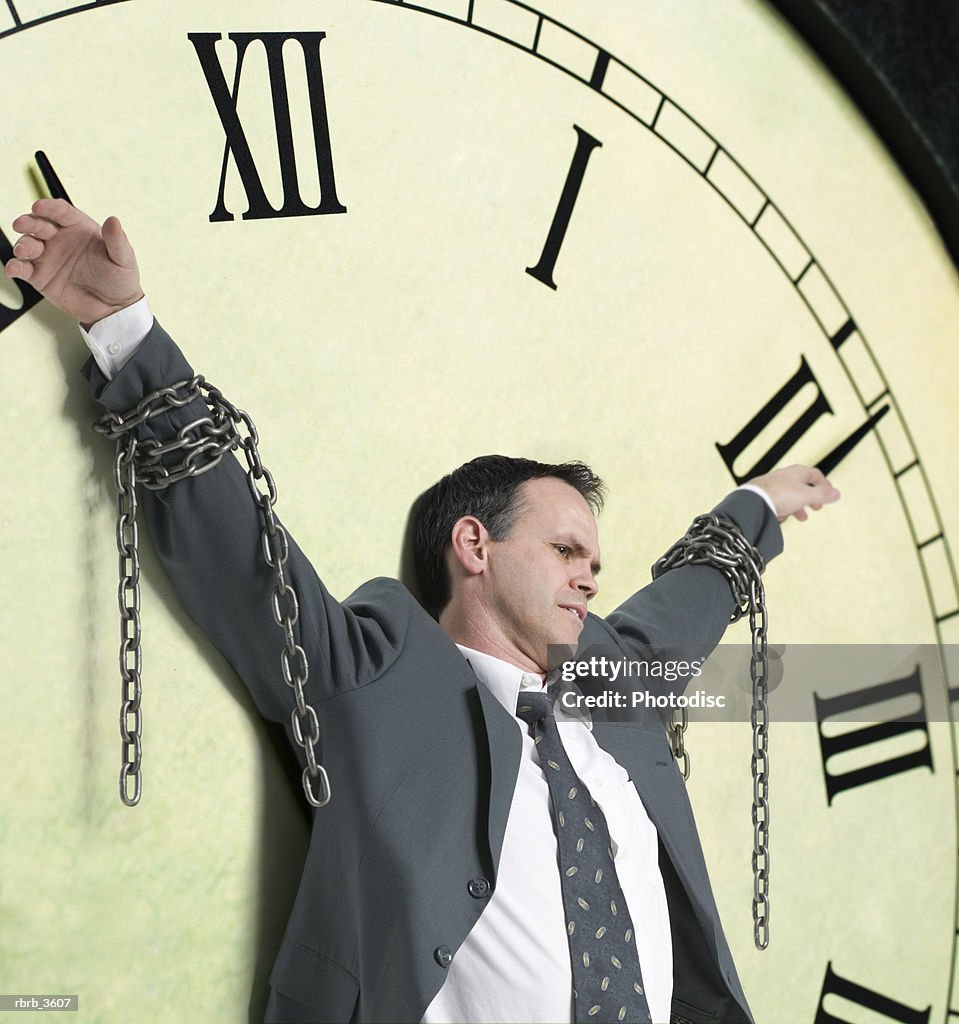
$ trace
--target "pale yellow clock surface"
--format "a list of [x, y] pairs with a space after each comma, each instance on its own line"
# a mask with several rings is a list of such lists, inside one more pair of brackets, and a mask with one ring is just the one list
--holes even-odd
[[[959, 477], [953, 452], [959, 311], [955, 273], [924, 207], [851, 103], [781, 18], [756, 0], [682, 4], [439, 0], [418, 6], [369, 0], [114, 3], [74, 9], [44, 0], [18, 0], [0, 20], [8, 100], [0, 133], [0, 217], [3, 229], [40, 194], [31, 155], [44, 149], [74, 202], [100, 219], [117, 213], [136, 247], [150, 306], [196, 368], [254, 416], [280, 495], [278, 511], [335, 595], [344, 597], [369, 576], [395, 573], [409, 502], [436, 478], [477, 453], [589, 461], [610, 485], [601, 525], [604, 571], [595, 609], [604, 614], [649, 579], [649, 564], [736, 483], [715, 446], [728, 443], [805, 364], [831, 405], [782, 459], [814, 464], [886, 401], [891, 411], [832, 475], [843, 501], [785, 529], [785, 552], [765, 574], [772, 643], [948, 645], [959, 640], [956, 582], [949, 541], [959, 534]], [[42, 303], [3, 328], [3, 422], [4, 708], [0, 992], [76, 992], [87, 1020], [236, 1020], [262, 1011], [263, 986], [297, 881], [306, 830], [242, 684], [185, 616], [145, 541], [143, 802], [131, 811], [118, 802], [115, 556], [110, 446], [88, 428], [96, 413], [77, 372], [86, 354], [76, 326]], [[692, 725], [690, 791], [724, 925], [757, 1021], [813, 1022], [827, 970], [942, 1021], [952, 998], [956, 889], [956, 765], [948, 693], [952, 678], [928, 669], [923, 697], [931, 763], [828, 798], [816, 722], [779, 723], [771, 734], [773, 849], [771, 947], [753, 948], [748, 725]], [[218, 32], [217, 64], [232, 89], [237, 50], [228, 33], [326, 32], [319, 49], [340, 214], [243, 220], [247, 191], [230, 156], [223, 201], [235, 219], [215, 221], [225, 132], [190, 34]], [[279, 208], [283, 193], [265, 51], [254, 42], [244, 58], [236, 107], [268, 199]], [[283, 52], [302, 201], [321, 201], [303, 50], [291, 41]], [[554, 267], [555, 290], [525, 271], [539, 260], [577, 144], [576, 125], [596, 139]], [[817, 396], [809, 382], [733, 465], [747, 471]], [[910, 750], [910, 736], [858, 755], [864, 765]], [[862, 1008], [829, 995], [824, 1007], [844, 1020], [866, 1020]], [[13, 311], [22, 295], [5, 280], [0, 301]]]

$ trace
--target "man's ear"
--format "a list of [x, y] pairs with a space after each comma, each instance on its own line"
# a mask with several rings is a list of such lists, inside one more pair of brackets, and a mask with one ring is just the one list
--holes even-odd
[[454, 524], [451, 534], [451, 551], [456, 563], [469, 575], [478, 575], [486, 569], [488, 562], [488, 548], [490, 537], [485, 527], [475, 516], [464, 516]]

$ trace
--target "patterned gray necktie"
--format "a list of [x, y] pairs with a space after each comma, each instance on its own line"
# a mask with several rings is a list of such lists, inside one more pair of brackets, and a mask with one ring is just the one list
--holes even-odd
[[572, 970], [576, 1024], [645, 1024], [652, 1020], [645, 996], [632, 922], [616, 872], [606, 820], [602, 812], [576, 774], [562, 744], [552, 710], [552, 699], [544, 692], [520, 690], [516, 714], [529, 725], [549, 787], [558, 846], [562, 890]]

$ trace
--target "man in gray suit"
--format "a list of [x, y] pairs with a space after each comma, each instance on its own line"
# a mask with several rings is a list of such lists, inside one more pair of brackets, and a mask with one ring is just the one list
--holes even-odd
[[[635, 594], [603, 620], [587, 612], [601, 561], [594, 513], [602, 502], [602, 483], [581, 463], [553, 465], [494, 456], [467, 462], [417, 501], [414, 532], [418, 581], [425, 610], [395, 579], [374, 579], [341, 603], [332, 597], [292, 540], [286, 574], [300, 599], [295, 635], [311, 663], [308, 698], [324, 722], [319, 755], [333, 780], [333, 798], [318, 814], [293, 911], [272, 973], [268, 1022], [614, 1021], [753, 1022], [721, 927], [687, 795], [658, 713], [630, 721], [591, 721], [551, 707], [543, 692], [552, 681], [547, 645], [611, 650], [647, 662], [668, 646], [715, 646], [729, 621], [734, 601], [723, 574], [706, 565], [677, 567]], [[274, 577], [262, 558], [260, 517], [239, 464], [228, 456], [211, 471], [141, 497], [156, 549], [187, 610], [238, 672], [264, 716], [290, 729], [291, 693], [280, 677], [271, 608]], [[80, 322], [94, 357], [83, 368], [95, 398], [108, 410], [131, 410], [145, 394], [191, 377], [194, 372], [145, 304], [132, 248], [114, 217], [101, 226], [62, 200], [40, 200], [13, 224], [21, 236], [5, 273], [27, 281]], [[716, 506], [768, 560], [782, 550], [780, 522], [840, 497], [818, 471], [797, 465], [755, 479]], [[139, 437], [164, 439], [208, 412], [201, 399], [138, 426]]]

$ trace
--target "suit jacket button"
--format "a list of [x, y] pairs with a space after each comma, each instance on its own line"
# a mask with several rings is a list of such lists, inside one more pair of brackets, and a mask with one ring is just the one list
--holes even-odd
[[453, 958], [451, 950], [447, 946], [443, 945], [436, 948], [434, 952], [434, 956], [436, 960], [441, 966], [445, 968], [449, 966]]
[[484, 877], [479, 876], [470, 880], [467, 887], [470, 895], [475, 898], [480, 899], [489, 895], [491, 887], [489, 881]]

